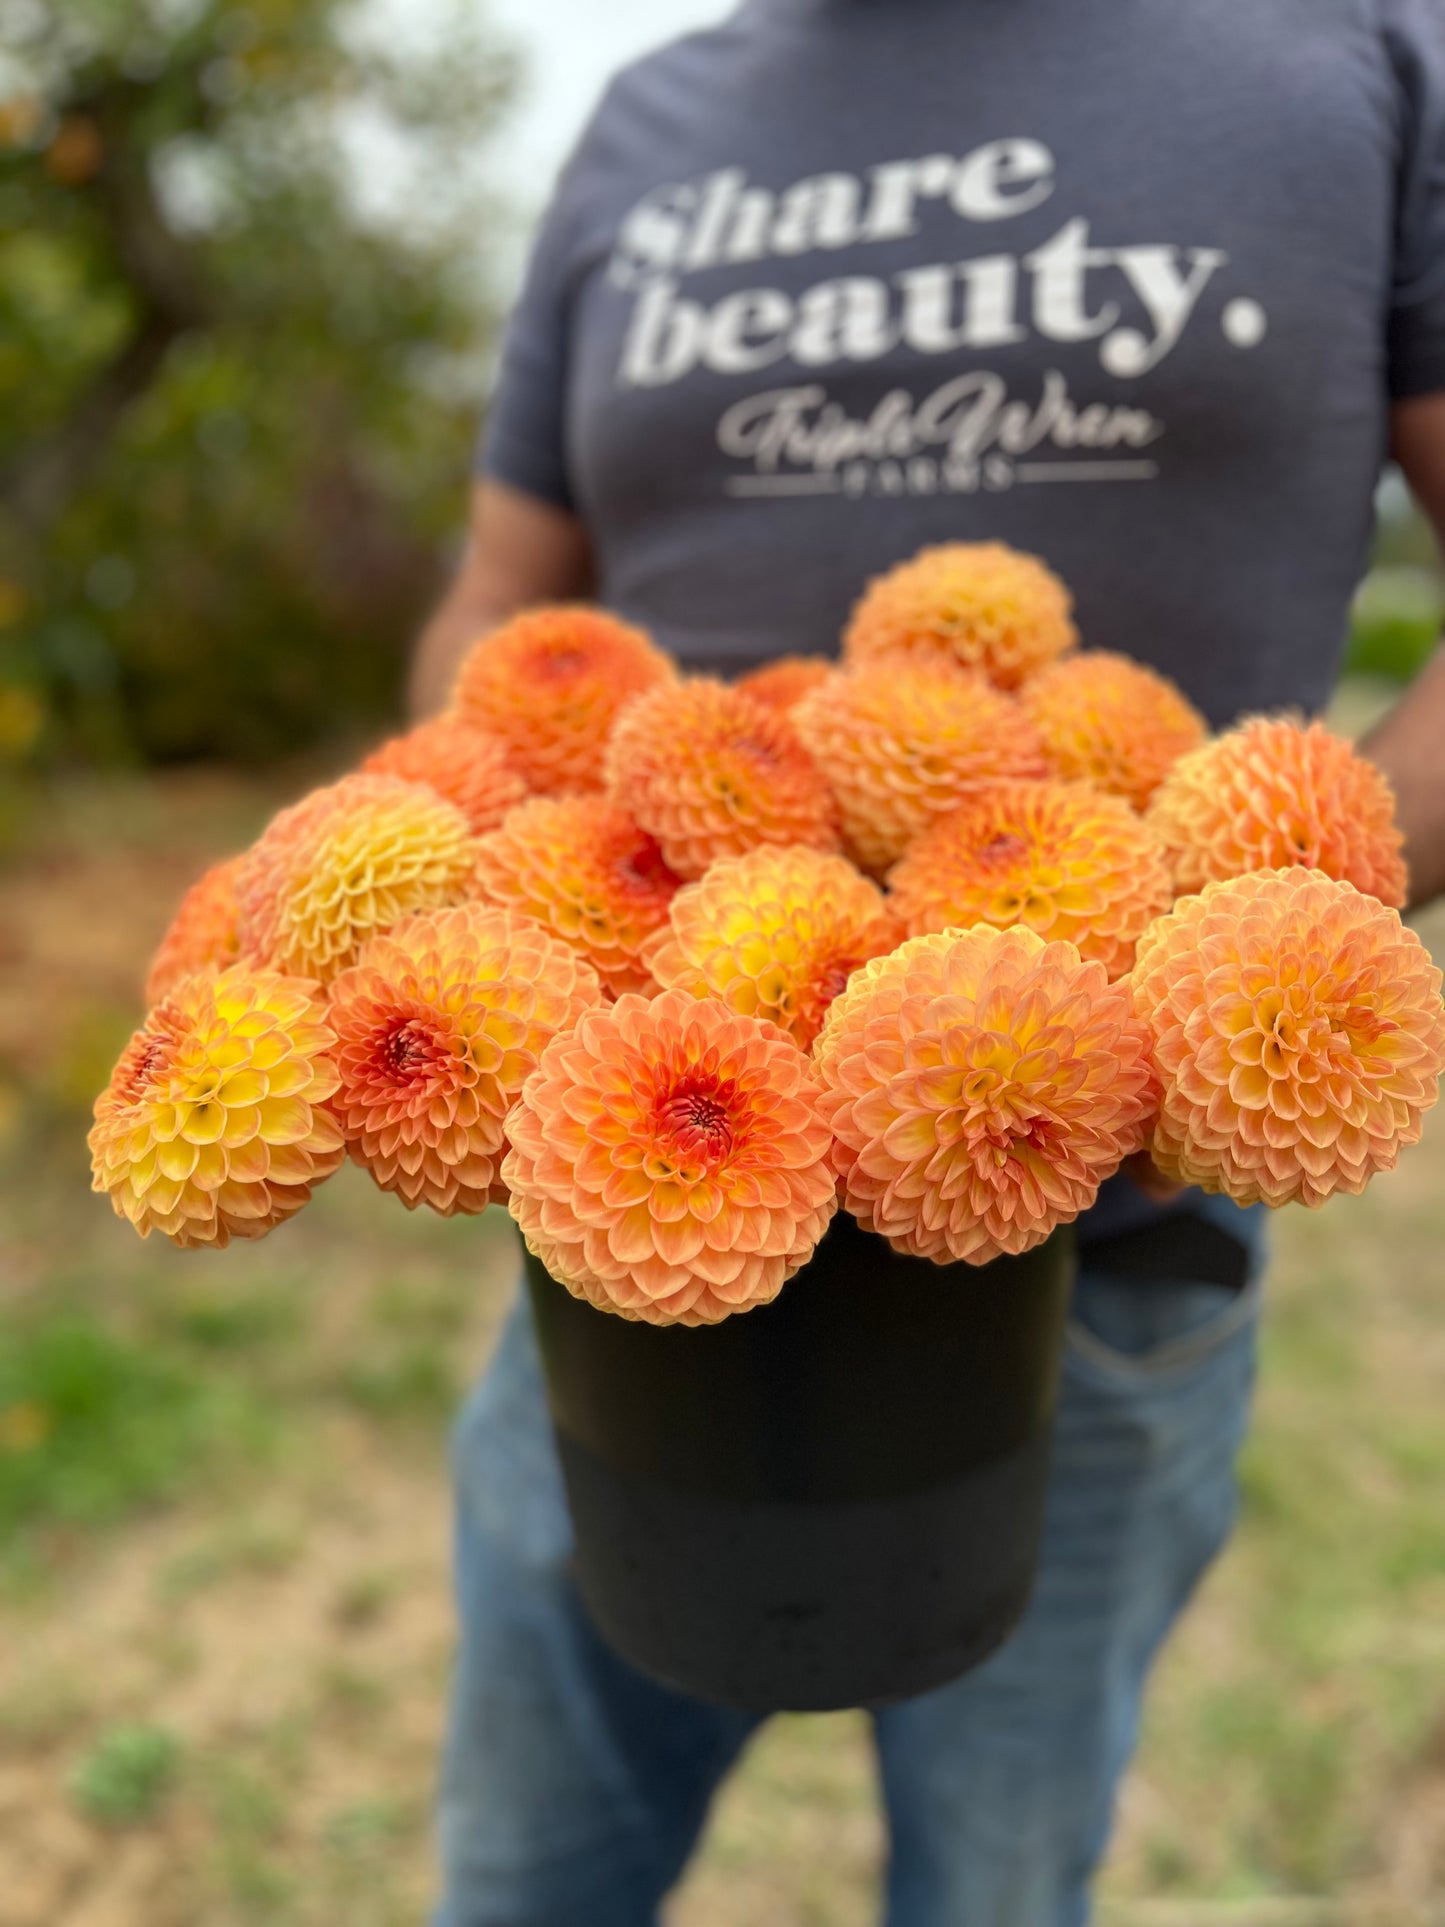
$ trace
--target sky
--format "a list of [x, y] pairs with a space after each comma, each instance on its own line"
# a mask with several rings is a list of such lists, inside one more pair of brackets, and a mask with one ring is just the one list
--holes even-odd
[[537, 208], [608, 77], [619, 67], [658, 44], [720, 18], [732, 10], [733, 0], [489, 0], [488, 15], [522, 52], [526, 62], [525, 90], [513, 110], [512, 124], [495, 157], [494, 177], [523, 211]]

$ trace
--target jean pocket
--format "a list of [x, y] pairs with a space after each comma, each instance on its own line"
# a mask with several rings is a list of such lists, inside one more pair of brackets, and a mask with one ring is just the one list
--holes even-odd
[[1073, 1359], [1113, 1377], [1144, 1381], [1189, 1373], [1204, 1366], [1257, 1322], [1263, 1283], [1256, 1269], [1239, 1290], [1199, 1281], [1123, 1279], [1084, 1269], [1078, 1279], [1066, 1329], [1066, 1350]]

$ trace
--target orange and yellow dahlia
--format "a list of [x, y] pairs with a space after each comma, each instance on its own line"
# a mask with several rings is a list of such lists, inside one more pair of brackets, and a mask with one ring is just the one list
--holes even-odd
[[679, 991], [665, 991], [650, 1003], [633, 994], [583, 1017], [575, 1030], [550, 1044], [507, 1124], [513, 1148], [502, 1167], [513, 1213], [532, 1252], [569, 1291], [607, 1311], [655, 1324], [707, 1324], [771, 1300], [811, 1255], [836, 1209], [836, 1187], [829, 1161], [829, 1135], [807, 1057], [773, 1025]]
[[1136, 1010], [1150, 1028], [1163, 1099], [1150, 1150], [1165, 1174], [1245, 1202], [1319, 1204], [1336, 1190], [1356, 1192], [1420, 1136], [1422, 1116], [1436, 1101], [1445, 1052], [1440, 972], [1393, 908], [1319, 871], [1288, 867], [1212, 883], [1159, 920], [1141, 942], [1132, 981]]
[[527, 786], [510, 762], [506, 746], [498, 737], [448, 714], [430, 719], [382, 745], [362, 763], [362, 773], [390, 775], [427, 786], [460, 809], [475, 835], [497, 828], [508, 811], [528, 795]]
[[295, 1213], [344, 1158], [341, 1136], [325, 1105], [338, 1084], [329, 1053], [335, 1040], [315, 984], [241, 964], [186, 978], [158, 1004], [132, 1038], [96, 1105], [90, 1143], [94, 1190], [107, 1193], [117, 1214], [129, 1219], [143, 1238], [156, 1229], [181, 1246], [225, 1246], [232, 1237], [255, 1239]]
[[835, 665], [824, 657], [789, 655], [777, 659], [741, 677], [735, 686], [770, 706], [789, 711], [805, 693], [832, 674]]
[[844, 636], [844, 659], [853, 665], [899, 651], [929, 662], [945, 661], [984, 672], [997, 687], [1012, 690], [1032, 673], [1075, 647], [1078, 639], [1072, 619], [1072, 600], [1064, 584], [1037, 558], [996, 542], [953, 543], [927, 548], [871, 582], [854, 609]]
[[240, 958], [240, 945], [235, 880], [239, 858], [231, 858], [211, 866], [186, 892], [149, 965], [145, 988], [146, 1005], [154, 1006], [184, 979], [199, 971], [224, 968]]
[[1139, 936], [1174, 898], [1164, 846], [1122, 798], [1055, 781], [1014, 780], [985, 785], [923, 832], [889, 874], [890, 906], [910, 936], [983, 922], [999, 928], [1023, 924], [1045, 939], [1074, 942], [1083, 957], [1101, 962], [1112, 979], [1130, 970]]
[[1146, 1026], [1134, 1015], [1128, 983], [1110, 984], [1101, 965], [1083, 961], [1071, 943], [1045, 943], [1029, 929], [978, 927], [916, 937], [861, 969], [833, 1005], [814, 1049], [845, 1207], [904, 1254], [979, 1264], [1033, 1247], [1092, 1203], [1101, 1182], [1144, 1142], [1156, 1097]]
[[1408, 882], [1390, 784], [1379, 769], [1323, 725], [1290, 718], [1251, 718], [1179, 759], [1156, 791], [1146, 816], [1169, 850], [1177, 888], [1183, 893], [1254, 870], [1299, 866], [1322, 871], [1398, 908], [1406, 902]]
[[867, 663], [851, 673], [837, 673], [808, 693], [791, 713], [791, 721], [837, 798], [846, 847], [864, 870], [881, 877], [934, 818], [954, 808], [978, 783], [1012, 777], [1042, 777], [1047, 773], [1041, 740], [1018, 704], [979, 676], [944, 664], [893, 661]]
[[1028, 679], [1020, 690], [1020, 702], [1039, 729], [1053, 771], [1066, 780], [1083, 781], [1126, 799], [1141, 811], [1178, 758], [1202, 744], [1207, 736], [1207, 722], [1171, 681], [1149, 667], [1113, 652], [1091, 650], [1059, 660]]
[[470, 891], [476, 847], [463, 812], [428, 788], [393, 776], [356, 774], [317, 791], [280, 813], [239, 863], [236, 878], [242, 948], [272, 967], [326, 982], [355, 960], [364, 942], [414, 911], [460, 901]]
[[340, 1084], [333, 1103], [351, 1158], [411, 1209], [423, 1203], [444, 1215], [480, 1211], [505, 1197], [498, 1174], [506, 1148], [506, 1116], [549, 1041], [603, 1000], [595, 973], [570, 948], [528, 919], [502, 908], [468, 904], [416, 915], [367, 945], [358, 963], [335, 981], [329, 998]]
[[645, 633], [600, 610], [580, 605], [541, 608], [525, 612], [477, 642], [463, 663], [453, 693], [459, 717], [499, 738], [531, 791], [544, 794], [574, 794], [596, 789], [601, 784], [604, 749], [615, 719], [624, 705], [647, 689], [675, 679], [675, 664]]
[[699, 878], [714, 861], [766, 844], [798, 844], [827, 851], [837, 847], [836, 811], [825, 780], [797, 738], [788, 716], [734, 687], [701, 677], [654, 689], [630, 705], [619, 719], [608, 748], [606, 771], [609, 796], [657, 840], [667, 865], [682, 878]]
[[535, 798], [511, 812], [503, 826], [478, 842], [477, 885], [484, 898], [532, 917], [587, 958], [612, 994], [650, 989], [652, 978], [641, 956], [644, 945], [664, 925], [679, 879], [666, 867], [657, 843], [621, 810], [594, 798]]
[[653, 974], [661, 985], [721, 1000], [742, 1015], [766, 1017], [806, 1049], [816, 1035], [828, 1007], [858, 965], [894, 947], [902, 935], [879, 890], [842, 857], [796, 847], [767, 847], [715, 863], [702, 880], [683, 887], [671, 905], [668, 930], [661, 932], [647, 953]]

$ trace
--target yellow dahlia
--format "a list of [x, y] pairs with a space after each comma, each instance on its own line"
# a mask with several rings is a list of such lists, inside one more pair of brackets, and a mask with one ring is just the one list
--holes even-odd
[[506, 909], [469, 904], [414, 916], [367, 945], [358, 963], [335, 981], [329, 998], [340, 1084], [333, 1103], [352, 1160], [366, 1168], [382, 1189], [398, 1194], [409, 1209], [424, 1203], [445, 1215], [480, 1211], [505, 1197], [498, 1174], [506, 1146], [505, 1117], [548, 1042], [602, 1000], [597, 978], [583, 959], [540, 927]]
[[1030, 674], [1077, 646], [1077, 633], [1071, 618], [1072, 598], [1063, 583], [1037, 558], [996, 542], [955, 543], [927, 548], [872, 581], [854, 609], [844, 636], [844, 659], [853, 664], [901, 651], [930, 662], [948, 661], [984, 672], [998, 687], [1013, 690]]
[[239, 864], [236, 877], [242, 947], [269, 965], [326, 982], [355, 960], [364, 942], [411, 912], [462, 900], [470, 888], [476, 848], [463, 812], [426, 787], [389, 775], [354, 775], [319, 790], [279, 814]]
[[715, 860], [763, 845], [798, 844], [825, 850], [837, 848], [835, 810], [826, 782], [800, 743], [787, 716], [739, 690], [707, 677], [655, 688], [630, 706], [619, 720], [608, 749], [606, 772], [610, 797], [658, 840], [666, 864], [682, 878], [699, 878]]
[[811, 1255], [835, 1211], [836, 1190], [816, 1084], [806, 1056], [769, 1022], [740, 1016], [725, 1004], [667, 990], [650, 1003], [633, 994], [583, 1017], [576, 1029], [551, 1043], [507, 1123], [513, 1147], [502, 1168], [512, 1211], [533, 1254], [574, 1294], [603, 1309], [655, 1324], [707, 1324], [770, 1300]]
[[845, 1207], [899, 1251], [933, 1260], [978, 1263], [1031, 1248], [1092, 1203], [1101, 1182], [1143, 1143], [1156, 1096], [1146, 1027], [1133, 1014], [1128, 983], [1110, 984], [1101, 965], [1083, 961], [1071, 943], [1044, 943], [1032, 930], [978, 927], [919, 936], [861, 969], [833, 1005], [814, 1049]]
[[511, 812], [502, 827], [478, 841], [477, 882], [482, 897], [530, 916], [582, 954], [613, 994], [651, 988], [651, 975], [639, 956], [647, 940], [664, 925], [679, 879], [665, 866], [657, 843], [621, 810], [594, 798], [534, 798]]
[[258, 1238], [304, 1206], [315, 1184], [332, 1174], [344, 1158], [341, 1135], [325, 1106], [338, 1082], [329, 1054], [335, 1039], [314, 984], [240, 963], [216, 974], [191, 975], [165, 996], [134, 1035], [96, 1104], [90, 1139], [94, 1190], [109, 1194], [113, 1207], [144, 1236], [157, 1229], [181, 1246], [226, 1245], [232, 1237]]
[[1296, 718], [1250, 718], [1180, 759], [1157, 790], [1146, 815], [1169, 851], [1178, 890], [1186, 892], [1254, 870], [1295, 866], [1317, 869], [1397, 907], [1406, 902], [1408, 881], [1391, 787], [1381, 771], [1318, 721], [1307, 725]]
[[763, 1017], [780, 1026], [804, 1049], [812, 1043], [829, 1005], [858, 965], [894, 947], [901, 934], [879, 890], [843, 858], [799, 847], [761, 849], [715, 863], [703, 879], [682, 889], [672, 903], [668, 925], [647, 952], [654, 977], [664, 986], [685, 990], [694, 996], [718, 998], [743, 1015]]
[[802, 696], [832, 673], [834, 665], [823, 657], [791, 655], [779, 658], [740, 678], [735, 686], [772, 707], [790, 710]]
[[604, 749], [615, 718], [625, 703], [654, 685], [675, 679], [673, 661], [642, 632], [597, 609], [578, 605], [542, 608], [521, 614], [476, 643], [460, 669], [453, 699], [460, 718], [503, 740], [513, 764], [533, 792], [548, 794], [581, 793], [600, 786]]
[[498, 738], [449, 714], [426, 721], [380, 746], [362, 764], [363, 773], [390, 775], [425, 785], [460, 809], [473, 833], [480, 834], [498, 827], [508, 811], [527, 796], [527, 786], [509, 760], [506, 745]]
[[1022, 686], [1019, 699], [1039, 730], [1052, 768], [1065, 780], [1081, 780], [1124, 798], [1142, 811], [1176, 759], [1203, 743], [1207, 734], [1206, 721], [1170, 680], [1142, 664], [1110, 651], [1087, 651], [1045, 667]]
[[1137, 940], [1149, 923], [1171, 905], [1173, 891], [1163, 845], [1122, 798], [1055, 781], [1013, 780], [983, 786], [947, 815], [934, 820], [889, 874], [890, 906], [910, 936], [983, 922], [1001, 928], [1022, 923], [1045, 939], [1074, 942], [1083, 957], [1101, 962], [1113, 979], [1132, 967]]
[[1321, 1204], [1335, 1190], [1359, 1192], [1376, 1171], [1393, 1166], [1401, 1147], [1419, 1140], [1422, 1116], [1436, 1101], [1445, 1048], [1440, 972], [1393, 908], [1319, 871], [1289, 867], [1217, 882], [1180, 901], [1142, 940], [1132, 982], [1136, 1010], [1150, 1027], [1163, 1100], [1150, 1149], [1165, 1174], [1245, 1202]]
[[1040, 738], [1017, 704], [982, 678], [947, 665], [894, 661], [865, 664], [852, 673], [838, 673], [806, 695], [791, 714], [791, 721], [837, 798], [846, 845], [864, 870], [881, 877], [934, 818], [954, 808], [980, 782], [1013, 777], [1043, 777], [1047, 772]]
[[201, 970], [223, 968], [240, 958], [240, 945], [235, 880], [239, 858], [232, 858], [213, 865], [186, 892], [149, 965], [145, 988], [146, 1005], [153, 1006], [185, 978]]

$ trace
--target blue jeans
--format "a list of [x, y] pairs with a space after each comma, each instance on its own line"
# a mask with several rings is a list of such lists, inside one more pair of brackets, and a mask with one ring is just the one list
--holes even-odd
[[[1146, 1674], [1166, 1633], [1228, 1535], [1235, 1508], [1234, 1459], [1248, 1421], [1259, 1294], [1260, 1215], [1210, 1200], [1203, 1207], [1255, 1253], [1243, 1292], [1208, 1283], [1127, 1281], [1085, 1266], [1078, 1282], [1066, 1350], [1054, 1462], [1037, 1588], [1021, 1627], [998, 1653], [963, 1679], [874, 1714], [874, 1729], [891, 1837], [886, 1889], [886, 1927], [1077, 1927], [1089, 1917], [1089, 1881], [1107, 1842], [1116, 1788], [1134, 1747]], [[758, 1724], [756, 1717], [699, 1702], [645, 1678], [603, 1644], [584, 1610], [569, 1571], [571, 1533], [525, 1293], [514, 1307], [493, 1363], [458, 1424], [457, 1584], [462, 1630], [439, 1812], [444, 1894], [434, 1927], [650, 1927], [699, 1837], [713, 1792]]]

